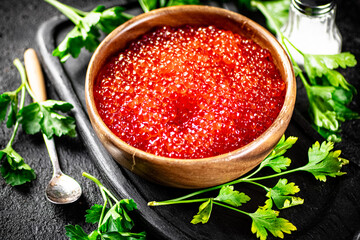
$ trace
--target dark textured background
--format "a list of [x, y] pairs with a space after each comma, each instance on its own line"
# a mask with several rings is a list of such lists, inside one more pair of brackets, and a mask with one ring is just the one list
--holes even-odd
[[[12, 187], [6, 184], [4, 180], [0, 178], [0, 239], [66, 239], [64, 226], [68, 224], [80, 224], [87, 233], [93, 230], [93, 226], [85, 223], [85, 210], [96, 203], [102, 204], [102, 198], [95, 184], [81, 176], [83, 170], [103, 180], [90, 159], [81, 140], [77, 138], [55, 138], [56, 144], [63, 172], [73, 176], [82, 185], [83, 194], [80, 200], [74, 204], [61, 206], [52, 204], [45, 199], [44, 190], [52, 175], [52, 168], [41, 134], [30, 136], [25, 134], [20, 127], [13, 147], [37, 173], [37, 179], [28, 184], [16, 187]], [[39, 25], [53, 16], [60, 14], [52, 6], [40, 0], [31, 1], [27, 0], [3, 0], [0, 4], [0, 41], [1, 45], [0, 62], [0, 93], [15, 89], [20, 85], [20, 77], [12, 62], [16, 57], [23, 61], [23, 53], [28, 47], [36, 48], [35, 36]], [[12, 131], [1, 124], [0, 133], [0, 147], [3, 148], [7, 143]], [[82, 9], [99, 1], [93, 0], [89, 1], [62, 1]], [[58, 99], [53, 87], [47, 84], [48, 98]], [[28, 104], [31, 99], [27, 98]]]
[[[20, 128], [13, 147], [37, 173], [37, 179], [31, 183], [16, 187], [12, 187], [6, 184], [4, 180], [0, 177], [0, 239], [66, 239], [64, 226], [68, 224], [80, 224], [86, 232], [90, 232], [94, 227], [84, 222], [85, 210], [95, 203], [101, 203], [102, 199], [98, 190], [94, 183], [80, 176], [83, 171], [89, 172], [103, 181], [101, 174], [95, 167], [86, 151], [85, 147], [80, 138], [74, 139], [66, 138], [56, 139], [57, 147], [63, 171], [71, 175], [79, 181], [83, 188], [83, 194], [80, 200], [73, 204], [64, 206], [54, 205], [45, 200], [44, 189], [51, 176], [51, 166], [41, 135], [30, 136], [25, 134]], [[17, 88], [20, 82], [20, 77], [12, 62], [15, 58], [23, 59], [23, 52], [30, 47], [36, 47], [35, 36], [39, 24], [54, 16], [59, 14], [54, 8], [40, 0], [3, 0], [0, 4], [0, 41], [1, 45], [0, 62], [0, 93]], [[360, 31], [358, 25], [360, 21], [359, 13], [360, 7], [360, 1], [356, 0], [350, 1], [339, 1], [337, 20], [337, 24], [344, 38], [343, 50], [352, 52], [360, 60]], [[343, 142], [336, 146], [342, 150], [345, 157], [360, 165], [360, 127], [359, 120], [346, 122], [343, 126]], [[359, 76], [360, 72], [359, 66], [344, 71], [346, 78], [360, 91], [360, 85]], [[103, 2], [97, 0], [69, 1], [62, 1], [80, 9]], [[0, 128], [0, 149], [7, 144], [11, 131], [2, 124]], [[343, 224], [345, 228], [354, 229], [353, 223], [358, 223], [360, 219], [347, 219]], [[360, 112], [360, 103], [359, 96], [356, 96], [350, 108]], [[57, 95], [49, 82], [47, 90], [50, 98], [57, 99]], [[358, 193], [351, 193], [351, 188], [346, 194], [353, 198], [352, 202], [360, 201]], [[360, 204], [354, 207], [342, 206], [345, 211], [355, 211], [360, 212]], [[298, 106], [302, 106], [303, 93], [300, 86]], [[344, 193], [341, 188], [339, 192]], [[26, 102], [30, 102], [29, 97]]]

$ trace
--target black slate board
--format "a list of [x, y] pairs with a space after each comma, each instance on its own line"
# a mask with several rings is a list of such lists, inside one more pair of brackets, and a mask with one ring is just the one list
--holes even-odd
[[[164, 200], [179, 197], [192, 191], [190, 190], [176, 189], [157, 185], [140, 178], [117, 164], [105, 150], [94, 133], [86, 113], [84, 93], [84, 82], [86, 70], [91, 54], [85, 51], [76, 60], [70, 59], [63, 65], [59, 63], [58, 59], [51, 55], [52, 50], [72, 27], [71, 23], [62, 17], [55, 17], [44, 23], [39, 29], [37, 37], [40, 57], [47, 76], [62, 100], [72, 103], [75, 107], [73, 113], [77, 121], [78, 131], [86, 146], [94, 162], [102, 173], [107, 185], [121, 198], [132, 198], [138, 203], [135, 219], [141, 221], [149, 235], [149, 239], [256, 239], [250, 230], [252, 222], [245, 216], [215, 206], [210, 221], [204, 225], [194, 225], [190, 224], [193, 215], [197, 213], [199, 204], [176, 205], [153, 208], [147, 207], [147, 202], [153, 200]], [[308, 173], [297, 173], [286, 177], [290, 180], [297, 183], [302, 191], [298, 195], [306, 200], [304, 205], [281, 211], [281, 216], [289, 220], [297, 227], [298, 231], [286, 236], [287, 239], [352, 239], [360, 229], [360, 207], [358, 203], [360, 196], [360, 168], [355, 164], [351, 163], [343, 169], [349, 174], [338, 178], [330, 179], [325, 183], [317, 181]], [[293, 161], [292, 167], [305, 165], [307, 157], [307, 150], [315, 140], [321, 140], [303, 116], [296, 110], [286, 134], [299, 137], [297, 144], [289, 151], [288, 155]], [[251, 212], [255, 211], [258, 205], [263, 205], [265, 199], [263, 190], [244, 184], [235, 187], [251, 196], [252, 201], [244, 206], [243, 210]], [[133, 14], [137, 14], [141, 12], [136, 2], [117, 2]], [[277, 180], [270, 180], [262, 182], [270, 187], [275, 184]], [[217, 195], [213, 191], [212, 196]]]

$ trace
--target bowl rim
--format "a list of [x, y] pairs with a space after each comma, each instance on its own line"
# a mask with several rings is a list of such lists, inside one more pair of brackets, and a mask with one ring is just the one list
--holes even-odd
[[[278, 122], [290, 122], [295, 103], [296, 93], [296, 83], [294, 71], [289, 57], [281, 45], [273, 34], [256, 22], [239, 13], [222, 8], [204, 5], [184, 5], [180, 6], [174, 6], [157, 9], [144, 13], [138, 15], [127, 21], [118, 27], [108, 35], [104, 39], [97, 48], [91, 58], [86, 72], [85, 89], [85, 95], [88, 114], [97, 125], [104, 136], [118, 148], [132, 155], [155, 164], [171, 164], [178, 163], [184, 165], [188, 165], [208, 163], [215, 163], [227, 161], [244, 156], [258, 148], [259, 143], [264, 143], [274, 137], [273, 134], [280, 130], [283, 125]], [[173, 11], [182, 11], [189, 10], [202, 7], [205, 11], [211, 11], [213, 12], [220, 11], [232, 17], [245, 20], [248, 25], [255, 28], [263, 35], [267, 37], [269, 42], [279, 55], [282, 63], [286, 62], [289, 64], [282, 64], [284, 68], [284, 74], [289, 77], [285, 80], [286, 86], [286, 92], [283, 105], [278, 115], [273, 122], [264, 132], [251, 142], [237, 149], [230, 152], [210, 157], [202, 158], [175, 158], [160, 156], [143, 151], [128, 144], [113, 133], [105, 124], [99, 114], [96, 107], [93, 94], [93, 88], [89, 90], [90, 84], [90, 75], [93, 68], [96, 56], [107, 43], [108, 40], [114, 37], [120, 32], [125, 30], [137, 22], [142, 21], [150, 15], [151, 17]], [[271, 149], [276, 146], [276, 142]], [[278, 139], [283, 135], [281, 134]]]

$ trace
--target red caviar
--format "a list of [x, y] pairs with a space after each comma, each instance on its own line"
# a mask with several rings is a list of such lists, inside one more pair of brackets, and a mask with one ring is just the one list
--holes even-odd
[[110, 59], [102, 69], [95, 84], [94, 97], [99, 114], [110, 130], [124, 141], [132, 146], [153, 154], [175, 158], [201, 158], [214, 156], [232, 151], [249, 143], [258, 137], [273, 123], [283, 105], [286, 85], [274, 63], [269, 52], [252, 41], [230, 31], [222, 30], [212, 26], [206, 27], [183, 26], [175, 28], [166, 26], [147, 34], [130, 44], [128, 48]]

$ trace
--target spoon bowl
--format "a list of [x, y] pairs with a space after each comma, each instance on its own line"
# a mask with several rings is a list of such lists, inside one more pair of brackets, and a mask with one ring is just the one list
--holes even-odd
[[44, 134], [43, 136], [53, 167], [53, 176], [45, 190], [46, 198], [51, 202], [57, 204], [65, 204], [72, 203], [79, 199], [82, 193], [82, 189], [78, 182], [69, 176], [65, 174], [61, 171], [56, 150], [55, 143], [53, 139], [48, 139]]
[[81, 195], [81, 188], [77, 181], [67, 175], [66, 175], [62, 173], [62, 174], [54, 176], [51, 180], [46, 188], [46, 198], [51, 202], [57, 204], [63, 204], [75, 202]]

